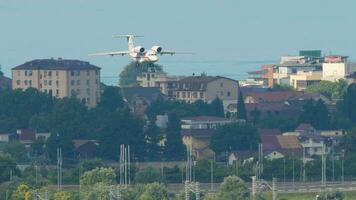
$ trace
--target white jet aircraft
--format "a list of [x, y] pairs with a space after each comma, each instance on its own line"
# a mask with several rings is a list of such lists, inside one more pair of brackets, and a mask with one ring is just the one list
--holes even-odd
[[171, 55], [178, 54], [190, 54], [185, 52], [181, 52], [167, 51], [163, 50], [161, 46], [154, 46], [150, 49], [146, 51], [144, 47], [142, 46], [134, 46], [133, 39], [136, 37], [142, 37], [144, 36], [126, 35], [119, 35], [113, 37], [125, 37], [127, 38], [128, 46], [128, 50], [124, 51], [119, 51], [100, 53], [88, 54], [91, 56], [104, 56], [108, 55], [112, 56], [119, 55], [123, 56], [125, 55], [129, 55], [133, 61], [135, 61], [137, 64], [148, 63], [152, 64], [158, 61], [158, 55], [162, 55], [167, 54]]

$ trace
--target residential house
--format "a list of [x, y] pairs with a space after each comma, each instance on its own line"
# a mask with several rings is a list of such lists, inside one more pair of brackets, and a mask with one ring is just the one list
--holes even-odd
[[293, 91], [273, 91], [269, 92], [255, 92], [245, 93], [244, 96], [244, 101], [246, 104], [253, 103], [261, 103], [280, 102], [285, 102], [290, 99], [301, 94], [301, 92]]
[[218, 98], [222, 100], [225, 108], [229, 103], [233, 102], [237, 102], [238, 89], [239, 85], [238, 81], [229, 78], [217, 76], [191, 76], [182, 79], [176, 82], [175, 95], [175, 99], [183, 101], [190, 103], [192, 103], [198, 100], [201, 100], [209, 103], [218, 97]]
[[316, 130], [311, 124], [307, 123], [303, 123], [299, 124], [297, 128], [296, 127], [295, 132], [299, 132], [301, 134], [312, 135], [316, 134]]
[[73, 140], [75, 151], [76, 155], [81, 158], [91, 158], [96, 156], [98, 152], [98, 148], [99, 144], [98, 141], [94, 140]]
[[23, 144], [27, 147], [31, 147], [30, 146], [36, 139], [36, 134], [35, 130], [28, 128], [26, 129], [19, 129], [15, 132], [17, 133], [19, 142]]
[[158, 71], [154, 71], [150, 72], [145, 72], [138, 76], [137, 79], [139, 86], [144, 87], [155, 87], [160, 89], [161, 93], [167, 96], [168, 98], [173, 99], [175, 98], [174, 94], [174, 90], [176, 86], [176, 82], [185, 77], [181, 76], [171, 76], [164, 72]]
[[11, 134], [4, 133], [6, 134], [0, 133], [0, 142], [7, 142], [5, 143], [10, 142]]
[[229, 154], [228, 159], [228, 164], [231, 165], [236, 164], [236, 162], [240, 163], [244, 163], [253, 161], [254, 159], [257, 155], [257, 151], [254, 151], [246, 150], [244, 151], [234, 151]]
[[261, 135], [262, 144], [264, 157], [269, 160], [271, 160], [283, 158], [287, 156], [291, 156], [299, 158], [301, 156], [302, 152], [301, 146], [297, 137], [295, 136], [273, 135]]
[[210, 139], [213, 134], [215, 129], [220, 126], [228, 124], [234, 122], [230, 119], [225, 118], [210, 116], [198, 116], [194, 117], [187, 117], [181, 119], [181, 134], [183, 138], [183, 142], [186, 146], [190, 146], [192, 149], [193, 156], [197, 159], [209, 158], [213, 157], [214, 153], [209, 147]]
[[121, 87], [121, 92], [125, 101], [128, 103], [130, 107], [133, 112], [134, 113], [139, 116], [143, 116], [145, 113], [145, 111], [150, 104], [154, 101], [161, 97], [164, 98], [164, 97], [159, 88], [153, 87], [123, 87], [122, 89]]

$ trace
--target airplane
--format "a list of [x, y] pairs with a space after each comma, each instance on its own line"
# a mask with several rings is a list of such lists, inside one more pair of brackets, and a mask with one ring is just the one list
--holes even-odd
[[105, 55], [113, 56], [120, 55], [122, 56], [129, 55], [133, 61], [137, 63], [137, 65], [145, 63], [149, 63], [151, 65], [156, 62], [158, 61], [158, 55], [162, 55], [169, 54], [167, 55], [182, 54], [189, 54], [191, 53], [183, 52], [168, 51], [164, 50], [161, 46], [153, 46], [151, 49], [147, 50], [142, 46], [134, 46], [133, 38], [142, 37], [144, 36], [132, 35], [119, 35], [117, 36], [113, 36], [116, 38], [120, 38], [124, 37], [127, 39], [128, 45], [128, 50], [124, 51], [118, 51], [99, 53], [89, 54], [89, 56], [107, 56]]

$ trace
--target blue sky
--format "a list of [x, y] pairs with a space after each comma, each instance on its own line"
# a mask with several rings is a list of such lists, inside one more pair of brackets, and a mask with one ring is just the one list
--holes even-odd
[[148, 1], [138, 0], [22, 0], [0, 0], [0, 63], [6, 74], [10, 75], [10, 68], [36, 58], [62, 57], [85, 60], [102, 67], [102, 76], [107, 77], [116, 77], [124, 65], [130, 61], [127, 57], [88, 57], [87, 53], [115, 50], [123, 50], [127, 48], [124, 40], [112, 38], [112, 35], [132, 33], [146, 36], [135, 42], [148, 48], [159, 43], [165, 49], [196, 52], [194, 55], [186, 55], [162, 57], [159, 63], [165, 66], [168, 72], [182, 74], [199, 73], [207, 70], [210, 74], [238, 74], [245, 73], [244, 69], [258, 68], [260, 61], [272, 62], [277, 60], [282, 55], [297, 54], [299, 49], [321, 49], [325, 54], [332, 53], [348, 55], [352, 59], [356, 58], [355, 52], [356, 40], [356, 27], [354, 23], [356, 16], [356, 0], [300, 0], [296, 1], [288, 0], [232, 0], [228, 1], [218, 0], [181, 0], [177, 1], [157, 0]]

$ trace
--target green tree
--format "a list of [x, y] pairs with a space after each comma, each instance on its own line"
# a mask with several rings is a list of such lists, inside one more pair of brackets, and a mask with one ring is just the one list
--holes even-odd
[[145, 183], [161, 182], [163, 181], [162, 177], [159, 171], [154, 168], [150, 167], [143, 169], [136, 173], [135, 177], [134, 179], [135, 183], [142, 183], [147, 184]]
[[120, 89], [119, 87], [111, 86], [105, 86], [104, 91], [101, 97], [101, 99], [97, 107], [97, 109], [102, 109], [106, 111], [114, 111], [124, 106], [124, 101], [120, 91]]
[[330, 118], [329, 112], [326, 106], [323, 101], [324, 100], [319, 99], [316, 103], [314, 100], [310, 99], [304, 104], [303, 108], [299, 121], [302, 122], [309, 123], [314, 127], [319, 130], [325, 130], [329, 128], [331, 123]]
[[226, 116], [224, 114], [224, 108], [223, 103], [217, 96], [210, 104], [210, 109], [212, 117], [213, 116], [222, 117]]
[[[122, 87], [128, 87], [137, 86], [138, 84], [137, 79], [136, 81], [137, 76], [141, 75], [144, 72], [148, 72], [149, 68], [151, 67], [150, 64], [151, 63], [145, 63], [137, 65], [137, 63], [136, 62], [132, 62], [127, 65], [126, 65], [122, 71], [119, 76], [119, 85]], [[153, 67], [156, 71], [162, 71], [162, 66], [161, 66], [154, 64]]]
[[318, 83], [310, 85], [307, 88], [307, 92], [318, 92], [324, 94], [325, 94], [329, 97], [335, 99], [342, 99], [345, 92], [346, 92], [348, 83], [344, 80], [340, 80], [337, 82], [325, 81], [321, 81]]
[[244, 101], [243, 95], [241, 91], [239, 91], [237, 106], [237, 108], [238, 118], [241, 119], [247, 120], [247, 116], [246, 109]]
[[10, 179], [10, 172], [12, 171], [14, 176], [15, 175], [19, 172], [16, 167], [16, 163], [14, 159], [8, 154], [5, 154], [1, 155], [0, 153], [0, 183], [11, 180]]
[[166, 140], [164, 150], [164, 156], [166, 160], [183, 160], [185, 157], [185, 147], [182, 140], [181, 133], [181, 127], [180, 120], [175, 113], [170, 113], [168, 119], [169, 117], [169, 120], [166, 131]]
[[62, 191], [58, 192], [57, 191], [54, 195], [54, 200], [71, 200], [71, 196], [70, 193]]
[[260, 140], [257, 129], [253, 126], [248, 124], [234, 123], [233, 124], [223, 125], [225, 126], [218, 127], [211, 138], [210, 143], [210, 147], [218, 154], [231, 151], [238, 150], [249, 150], [256, 149], [258, 144]]
[[168, 200], [168, 193], [166, 188], [163, 184], [157, 183], [151, 183], [153, 184], [148, 184], [145, 188], [145, 190], [141, 196], [140, 196], [139, 200]]
[[28, 159], [26, 147], [22, 144], [19, 142], [11, 142], [6, 144], [3, 150], [4, 153], [7, 153], [18, 162], [22, 162], [27, 160]]
[[356, 84], [354, 83], [350, 85], [349, 86], [345, 95], [343, 101], [340, 102], [338, 106], [339, 108], [346, 117], [353, 123], [355, 123], [356, 121]]
[[163, 138], [163, 136], [160, 129], [157, 127], [154, 120], [151, 120], [148, 125], [145, 131], [146, 145], [146, 159], [152, 161], [154, 161], [161, 160], [162, 156], [162, 148], [159, 143]]
[[[15, 192], [12, 195], [11, 199], [14, 200], [27, 200], [31, 199], [31, 194], [30, 187], [28, 185], [24, 184], [20, 184], [17, 188]], [[26, 197], [30, 197], [28, 199], [24, 198]]]
[[244, 200], [249, 199], [250, 193], [249, 195], [249, 190], [243, 181], [239, 178], [235, 176], [230, 176], [225, 178], [218, 191], [217, 197], [219, 198], [217, 199], [232, 200]]
[[51, 115], [48, 113], [37, 113], [39, 114], [35, 114], [30, 118], [29, 123], [29, 127], [39, 132], [49, 132], [51, 129]]
[[80, 182], [82, 186], [91, 186], [97, 183], [102, 183], [107, 185], [111, 185], [115, 183], [116, 177], [114, 170], [111, 168], [97, 168], [90, 171], [85, 172], [82, 177], [81, 176]]

